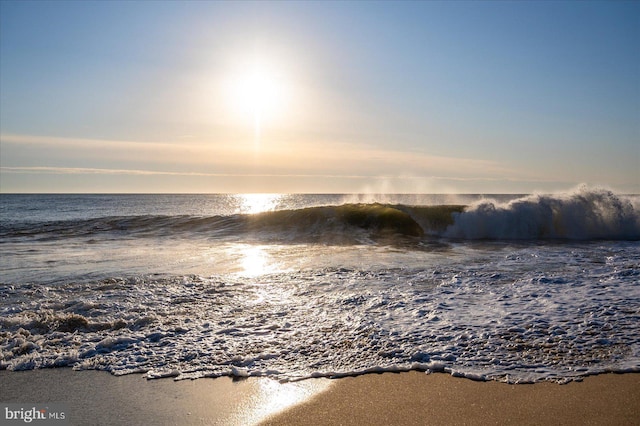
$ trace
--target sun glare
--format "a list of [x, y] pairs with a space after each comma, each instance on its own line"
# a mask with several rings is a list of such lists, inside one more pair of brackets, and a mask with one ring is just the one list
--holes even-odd
[[282, 119], [286, 112], [290, 96], [290, 84], [281, 68], [263, 59], [253, 58], [237, 66], [229, 80], [228, 89], [228, 96], [237, 116], [243, 121], [253, 127], [256, 137], [258, 143], [264, 127], [275, 123]]

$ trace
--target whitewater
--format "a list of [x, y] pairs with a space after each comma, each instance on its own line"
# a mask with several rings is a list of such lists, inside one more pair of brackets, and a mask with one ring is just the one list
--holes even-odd
[[168, 377], [179, 379], [226, 376], [264, 376], [288, 382], [312, 377], [336, 377], [386, 371], [440, 371], [477, 380], [496, 380], [514, 383], [545, 381], [567, 382], [603, 372], [640, 372], [640, 197], [584, 186], [565, 193], [522, 195], [332, 195], [306, 194], [132, 195], [70, 195], [0, 194], [0, 369], [19, 370], [60, 367], [104, 370], [116, 375], [143, 373], [150, 379]]

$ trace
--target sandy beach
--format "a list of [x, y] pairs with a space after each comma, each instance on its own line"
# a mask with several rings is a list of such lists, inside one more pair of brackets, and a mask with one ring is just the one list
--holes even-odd
[[532, 385], [511, 385], [494, 382], [477, 382], [444, 374], [426, 374], [418, 372], [374, 374], [338, 379], [313, 379], [284, 384], [265, 378], [234, 380], [226, 378], [175, 381], [170, 379], [146, 380], [140, 374], [116, 377], [104, 372], [53, 369], [22, 372], [0, 371], [0, 402], [5, 403], [62, 403], [67, 407], [69, 424], [96, 425], [196, 425], [248, 425], [252, 424], [281, 425], [315, 424], [320, 425], [378, 424], [383, 425], [442, 424], [590, 424], [627, 425], [640, 423], [640, 374], [610, 374], [588, 377], [582, 382], [563, 385], [544, 383]]

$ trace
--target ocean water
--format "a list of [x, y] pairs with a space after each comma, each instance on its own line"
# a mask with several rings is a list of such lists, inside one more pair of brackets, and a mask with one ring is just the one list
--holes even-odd
[[509, 382], [570, 381], [601, 372], [640, 372], [640, 198], [582, 186], [568, 193], [548, 195], [53, 195], [0, 195], [0, 369], [17, 370], [57, 367], [106, 370], [116, 375], [144, 372], [148, 378], [173, 377], [177, 379], [224, 376], [265, 376], [284, 381], [316, 377], [335, 377], [385, 371], [441, 371], [478, 380], [497, 380]]

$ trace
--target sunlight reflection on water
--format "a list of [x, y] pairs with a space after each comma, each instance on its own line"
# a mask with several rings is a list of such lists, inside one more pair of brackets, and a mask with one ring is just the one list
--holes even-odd
[[243, 246], [241, 253], [241, 259], [240, 263], [242, 268], [240, 275], [250, 277], [255, 277], [269, 273], [278, 272], [278, 266], [273, 261], [271, 257], [262, 246]]
[[253, 214], [274, 210], [280, 203], [284, 195], [282, 194], [264, 194], [260, 193], [258, 194], [242, 194], [238, 195], [240, 203], [240, 213]]
[[243, 415], [238, 416], [237, 420], [239, 424], [256, 424], [267, 419], [269, 417], [297, 404], [301, 403], [315, 395], [328, 389], [334, 383], [327, 379], [314, 379], [297, 382], [281, 383], [274, 380], [259, 380], [252, 398], [248, 402], [242, 411]]

